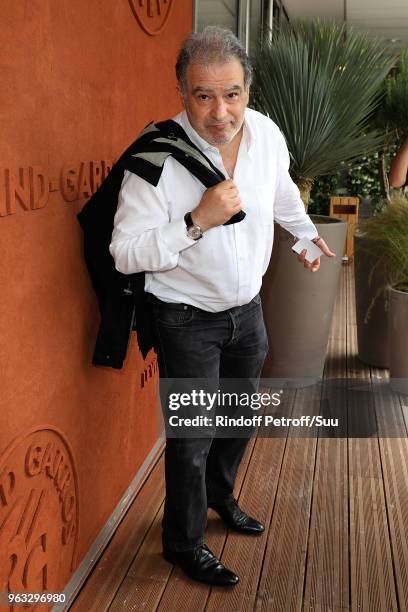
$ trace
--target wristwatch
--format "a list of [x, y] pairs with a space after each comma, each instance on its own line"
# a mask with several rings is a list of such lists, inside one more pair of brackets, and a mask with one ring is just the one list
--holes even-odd
[[185, 214], [184, 219], [186, 226], [187, 235], [194, 240], [198, 240], [203, 237], [203, 232], [200, 226], [196, 224], [193, 222], [191, 212], [189, 212]]

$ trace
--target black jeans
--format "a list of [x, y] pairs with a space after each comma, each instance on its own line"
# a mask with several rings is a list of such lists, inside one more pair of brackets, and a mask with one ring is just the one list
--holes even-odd
[[[228, 379], [251, 379], [251, 384], [258, 379], [268, 348], [267, 337], [263, 319], [260, 296], [258, 295], [248, 304], [216, 313], [208, 312], [186, 304], [169, 304], [152, 297], [160, 378], [171, 379], [205, 378], [213, 380]], [[225, 502], [232, 494], [237, 470], [250, 437], [244, 436], [239, 438], [205, 437], [167, 437], [165, 457], [166, 496], [163, 523], [163, 546], [178, 551], [190, 550], [203, 543], [203, 536], [206, 525], [208, 504]]]

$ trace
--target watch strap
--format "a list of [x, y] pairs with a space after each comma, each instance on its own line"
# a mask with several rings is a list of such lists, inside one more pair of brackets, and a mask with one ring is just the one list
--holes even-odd
[[184, 219], [187, 229], [188, 229], [194, 225], [194, 221], [193, 223], [191, 212], [187, 212], [184, 217]]

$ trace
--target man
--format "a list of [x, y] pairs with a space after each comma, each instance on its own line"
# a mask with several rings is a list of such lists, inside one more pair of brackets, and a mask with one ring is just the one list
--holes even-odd
[[[316, 239], [325, 256], [333, 255], [306, 214], [298, 190], [288, 174], [289, 157], [284, 138], [275, 124], [265, 116], [247, 108], [252, 72], [245, 50], [231, 32], [213, 26], [186, 39], [179, 54], [176, 67], [178, 86], [185, 110], [175, 118], [193, 142], [224, 173], [226, 180], [208, 190], [172, 157], [167, 160], [159, 183], [156, 188], [131, 173], [126, 173], [122, 184], [110, 249], [118, 270], [124, 273], [146, 271], [145, 290], [152, 294], [160, 375], [165, 378], [258, 379], [267, 350], [267, 341], [259, 295], [262, 277], [267, 268], [272, 248], [274, 218], [297, 238]], [[203, 539], [208, 507], [215, 509], [229, 528], [250, 535], [260, 534], [265, 527], [240, 509], [232, 494], [235, 478], [248, 438], [168, 438], [166, 446], [166, 498], [163, 522], [163, 552], [166, 559], [180, 566], [190, 577], [210, 584], [235, 585], [239, 577], [223, 566], [206, 546]], [[313, 272], [319, 268], [320, 260], [308, 264], [302, 251], [299, 261]], [[241, 209], [247, 214], [241, 222], [224, 225]]]

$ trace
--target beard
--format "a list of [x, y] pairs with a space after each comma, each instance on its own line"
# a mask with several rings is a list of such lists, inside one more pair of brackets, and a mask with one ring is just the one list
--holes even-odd
[[215, 146], [219, 146], [229, 144], [239, 132], [242, 126], [242, 122], [240, 126], [237, 122], [225, 121], [225, 128], [218, 129], [212, 124], [207, 124], [203, 126], [202, 133], [200, 134], [210, 145]]

